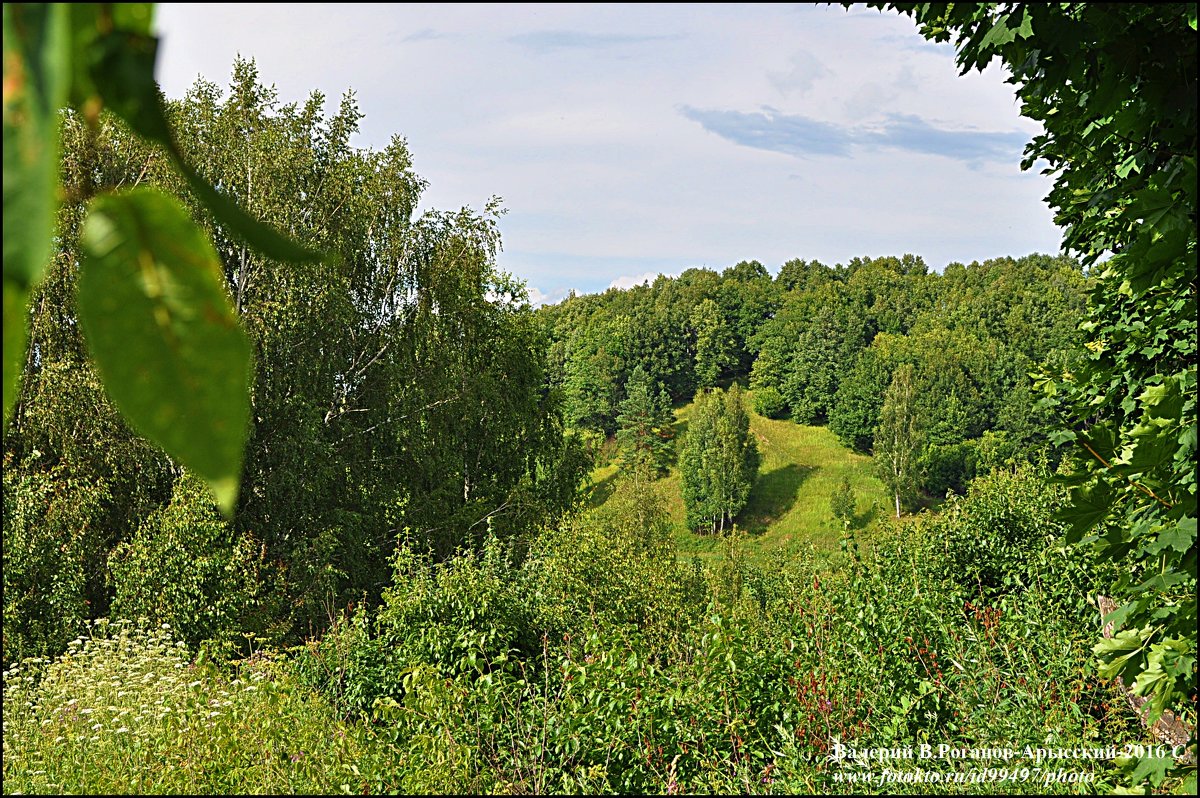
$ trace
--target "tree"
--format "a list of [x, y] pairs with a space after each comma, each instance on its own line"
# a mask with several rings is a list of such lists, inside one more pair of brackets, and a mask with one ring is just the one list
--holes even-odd
[[746, 503], [759, 466], [759, 456], [754, 439], [749, 429], [749, 418], [741, 389], [735, 384], [727, 391], [711, 391], [698, 394], [679, 458], [683, 493], [689, 527], [707, 527], [712, 533], [722, 532]]
[[779, 311], [762, 325], [755, 339], [759, 352], [751, 373], [752, 387], [777, 387], [790, 408], [793, 420], [802, 424], [820, 423], [827, 419], [836, 390], [852, 367], [859, 352], [869, 343], [862, 311], [851, 303], [851, 297], [841, 284], [829, 278], [810, 289], [789, 293]]
[[696, 387], [700, 389], [715, 387], [717, 381], [721, 374], [734, 365], [734, 341], [726, 330], [721, 317], [720, 310], [714, 300], [705, 298], [693, 311], [690, 318], [691, 326], [695, 332], [695, 365]]
[[856, 495], [847, 477], [843, 477], [840, 483], [831, 495], [830, 502], [831, 510], [835, 518], [842, 522], [848, 528], [854, 517], [857, 501]]
[[[248, 416], [249, 350], [224, 293], [211, 243], [174, 199], [142, 186], [92, 198], [96, 185], [89, 179], [81, 199], [90, 201], [81, 236], [78, 319], [108, 394], [134, 427], [206, 480], [226, 514], [231, 514], [237, 497]], [[198, 174], [178, 148], [153, 73], [158, 41], [151, 35], [153, 4], [4, 4], [4, 265], [3, 400], [5, 425], [16, 402], [25, 347], [29, 297], [42, 279], [52, 242], [59, 190], [58, 127], [65, 105], [81, 110], [89, 129], [96, 130], [102, 108], [118, 114], [139, 137], [161, 149], [194, 194], [240, 240], [280, 261], [315, 261], [321, 257], [255, 220]]]
[[666, 470], [673, 452], [673, 416], [666, 391], [661, 385], [656, 393], [652, 392], [649, 378], [642, 366], [637, 366], [625, 385], [626, 397], [621, 403], [618, 418], [617, 442], [621, 450], [621, 467], [633, 474], [648, 474], [653, 475]]
[[1149, 721], [1171, 706], [1194, 712], [1196, 693], [1196, 369], [1197, 13], [1195, 4], [905, 4], [891, 6], [914, 16], [926, 38], [955, 42], [962, 71], [983, 68], [996, 57], [1009, 69], [1026, 117], [1039, 121], [1045, 130], [1026, 146], [1023, 169], [1041, 161], [1056, 179], [1047, 200], [1065, 229], [1064, 248], [1077, 252], [1098, 275], [1091, 298], [1083, 364], [1042, 380], [1048, 403], [1062, 414], [1056, 442], [1076, 447], [1084, 463], [1073, 479], [1067, 540], [1091, 542], [1100, 556], [1122, 562], [1124, 575], [1112, 589], [1125, 603], [1108, 617], [1116, 633], [1096, 646], [1104, 676], [1120, 675], [1149, 701]]
[[886, 394], [880, 416], [880, 422], [875, 435], [875, 454], [878, 471], [885, 484], [894, 494], [896, 517], [900, 519], [902, 499], [906, 504], [914, 498], [919, 482], [916, 467], [925, 442], [924, 426], [917, 403], [912, 366], [906, 363], [896, 370]]
[[[180, 468], [132, 436], [104, 396], [81, 335], [76, 287], [87, 272], [83, 196], [137, 182], [189, 210], [208, 237], [215, 283], [254, 356], [247, 446], [238, 453], [243, 490], [228, 532], [265, 550], [263, 582], [279, 586], [281, 617], [268, 618], [263, 626], [295, 635], [317, 633], [349, 600], [377, 597], [391, 575], [388, 560], [399, 529], [410, 528], [419, 542], [440, 553], [478, 542], [491, 527], [500, 536], [526, 534], [571, 505], [577, 478], [587, 469], [575, 442], [564, 435], [559, 394], [546, 385], [547, 341], [520, 284], [496, 269], [499, 207], [415, 213], [425, 183], [414, 172], [407, 146], [398, 138], [378, 152], [348, 145], [362, 116], [350, 94], [326, 117], [321, 94], [281, 107], [252, 62], [238, 60], [227, 94], [203, 80], [166, 108], [178, 148], [201, 175], [238, 202], [335, 257], [287, 265], [255, 252], [227, 230], [156, 148], [141, 141], [106, 113], [92, 127], [77, 113], [64, 116], [61, 179], [68, 199], [59, 208], [59, 234], [47, 277], [34, 289], [25, 376], [5, 440], [6, 469], [15, 469], [16, 505], [30, 510], [5, 517], [5, 558], [9, 540], [27, 540], [35, 550], [60, 532], [64, 518], [84, 518], [88, 539], [68, 548], [80, 561], [82, 586], [61, 597], [59, 618], [74, 618], [74, 605], [90, 601], [93, 615], [106, 612], [114, 584], [105, 554], [132, 540], [153, 561], [154, 524], [146, 519], [170, 499]], [[40, 566], [18, 557], [7, 587], [36, 579]], [[40, 491], [47, 478], [59, 483], [53, 496]], [[119, 602], [131, 614], [137, 602]]]
[[829, 413], [829, 428], [843, 444], [860, 452], [870, 452], [874, 447], [874, 438], [884, 397], [894, 369], [876, 346], [861, 351], [844, 380], [840, 383]]

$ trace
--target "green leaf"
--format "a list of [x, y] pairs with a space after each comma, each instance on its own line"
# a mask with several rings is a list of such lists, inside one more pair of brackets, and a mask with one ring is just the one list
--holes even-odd
[[231, 514], [236, 499], [249, 414], [250, 347], [229, 304], [220, 263], [211, 243], [176, 200], [154, 189], [137, 189], [128, 193], [99, 197], [91, 203], [82, 234], [82, 262], [78, 286], [79, 316], [89, 347], [113, 401], [139, 432], [160, 445], [166, 452], [208, 482], [225, 514]]
[[6, 423], [17, 398], [19, 381], [22, 374], [26, 342], [26, 325], [28, 292], [19, 282], [9, 279], [5, 276], [3, 283], [3, 394], [4, 418]]
[[1149, 417], [1160, 419], [1178, 420], [1182, 414], [1183, 400], [1180, 390], [1179, 379], [1175, 377], [1168, 378], [1161, 384], [1148, 387], [1137, 399], [1143, 404]]
[[1168, 757], [1142, 757], [1130, 777], [1133, 784], [1140, 784], [1148, 778], [1151, 784], [1155, 787], [1162, 783], [1172, 765], [1172, 759]]
[[1146, 547], [1147, 552], [1156, 555], [1168, 548], [1185, 553], [1195, 544], [1197, 528], [1195, 518], [1185, 518], [1180, 520], [1176, 526], [1167, 529], [1159, 534], [1155, 542]]
[[4, 373], [3, 403], [5, 424], [14, 401], [24, 353], [24, 301], [41, 276], [51, 251], [57, 201], [58, 175], [58, 112], [65, 101], [69, 63], [66, 5], [4, 4], [3, 9], [3, 181]]
[[1028, 39], [1033, 35], [1032, 24], [1032, 18], [1029, 9], [1023, 9], [1022, 21], [1016, 32], [1018, 36], [1024, 39]]
[[1056, 514], [1056, 519], [1067, 523], [1068, 527], [1065, 533], [1065, 538], [1068, 543], [1077, 543], [1085, 533], [1107, 516], [1113, 500], [1111, 489], [1105, 482], [1094, 485], [1077, 487], [1070, 491], [1071, 504]]
[[979, 49], [983, 51], [990, 47], [998, 47], [1013, 41], [1018, 30], [1009, 26], [1011, 15], [1001, 15], [979, 44]]
[[1111, 638], [1100, 639], [1093, 648], [1094, 653], [1103, 661], [1098, 671], [1103, 678], [1110, 679], [1120, 675], [1132, 665], [1131, 660], [1143, 652], [1145, 640], [1150, 636], [1150, 629], [1126, 630], [1119, 632]]

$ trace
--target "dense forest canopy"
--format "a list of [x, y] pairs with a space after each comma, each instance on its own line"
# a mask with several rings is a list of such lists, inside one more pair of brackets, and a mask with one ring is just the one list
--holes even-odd
[[[378, 151], [349, 145], [363, 116], [351, 91], [329, 115], [322, 94], [283, 104], [251, 60], [237, 60], [227, 90], [203, 79], [162, 109], [169, 132], [154, 135], [105, 65], [120, 46], [71, 79], [98, 85], [109, 110], [78, 102], [58, 114], [60, 203], [19, 206], [58, 217], [44, 278], [12, 268], [5, 224], [5, 363], [11, 362], [10, 296], [29, 312], [20, 332], [20, 380], [6, 376], [3, 493], [4, 778], [21, 791], [341, 792], [927, 792], [933, 764], [940, 788], [1086, 793], [1125, 786], [1195, 790], [1195, 29], [1195, 6], [896, 4], [934, 41], [953, 38], [964, 70], [1002, 59], [1028, 116], [1045, 124], [1025, 153], [1056, 177], [1050, 198], [1072, 254], [1018, 254], [934, 269], [916, 254], [702, 268], [533, 310], [522, 282], [499, 269], [501, 205], [417, 213], [425, 184], [400, 136]], [[245, 345], [247, 438], [236, 491], [135, 432], [96, 327], [96, 275], [119, 259], [102, 244], [142, 218], [143, 254], [196, 236], [222, 296], [212, 315]], [[1054, 770], [977, 771], [966, 754], [935, 763], [893, 761], [890, 782], [845, 751], [904, 751], [923, 741], [1010, 753], [1023, 766], [1050, 750], [1093, 751]], [[66, 12], [5, 6], [5, 217], [9, 219], [10, 136], [24, 148], [55, 125], [22, 129], [8, 69], [65, 31], [21, 27]], [[77, 36], [131, 33], [130, 52], [149, 37], [146, 5], [67, 13], [102, 25]], [[784, 542], [764, 531], [804, 495], [813, 527]], [[185, 292], [186, 280], [158, 285], [150, 269], [116, 287], [131, 296]], [[821, 481], [834, 487], [816, 501], [801, 488]], [[818, 528], [836, 528], [835, 546], [817, 546]]]

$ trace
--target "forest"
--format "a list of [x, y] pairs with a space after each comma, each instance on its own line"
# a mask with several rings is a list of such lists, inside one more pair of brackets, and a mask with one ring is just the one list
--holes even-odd
[[[164, 99], [144, 72], [154, 41], [137, 9], [6, 4], [4, 129], [3, 778], [6, 793], [1067, 793], [1196, 791], [1196, 5], [871, 4], [913, 18], [926, 39], [954, 42], [962, 71], [1003, 63], [1026, 117], [1043, 123], [1022, 164], [1055, 175], [1048, 201], [1064, 231], [1064, 250], [940, 265], [908, 252], [825, 265], [800, 253], [780, 265], [747, 260], [533, 307], [525, 283], [501, 269], [500, 201], [454, 210], [419, 210], [427, 186], [399, 132], [383, 150], [350, 145], [364, 115], [353, 94], [285, 104], [251, 58], [235, 61], [228, 87], [199, 78], [181, 99]], [[54, 46], [90, 53], [91, 65], [54, 67]]]

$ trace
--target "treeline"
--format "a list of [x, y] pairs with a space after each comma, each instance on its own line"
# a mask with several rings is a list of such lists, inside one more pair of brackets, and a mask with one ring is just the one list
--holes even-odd
[[[206, 178], [254, 214], [308, 245], [332, 254], [326, 262], [302, 265], [274, 263], [247, 250], [209, 217], [162, 154], [107, 117], [95, 128], [74, 114], [63, 119], [62, 178], [68, 200], [61, 207], [56, 255], [31, 305], [30, 344], [20, 396], [4, 439], [4, 661], [61, 651], [88, 617], [168, 618], [190, 643], [247, 630], [280, 641], [320, 632], [352, 602], [376, 600], [391, 577], [390, 559], [399, 535], [439, 557], [492, 534], [504, 539], [554, 520], [571, 505], [587, 461], [564, 427], [560, 402], [546, 380], [547, 339], [519, 283], [496, 268], [498, 208], [415, 213], [425, 183], [414, 171], [407, 146], [400, 137], [378, 152], [349, 145], [362, 116], [349, 93], [330, 117], [318, 92], [301, 104], [281, 104], [250, 62], [238, 61], [228, 93], [202, 80], [168, 110], [181, 147]], [[151, 184], [183, 198], [214, 238], [235, 309], [255, 348], [251, 427], [235, 520], [224, 521], [201, 484], [130, 430], [102, 391], [78, 328], [74, 294], [79, 265], [79, 230], [86, 200], [100, 190]]]
[[916, 482], [904, 497], [910, 504], [921, 494], [942, 497], [952, 490], [961, 494], [981, 464], [1033, 458], [1051, 421], [1039, 410], [1031, 373], [1062, 370], [1077, 349], [1089, 282], [1074, 259], [1037, 255], [947, 266], [941, 274], [930, 271], [920, 257], [855, 258], [846, 266], [791, 259], [773, 277], [759, 261], [742, 262], [721, 272], [697, 268], [626, 290], [612, 289], [600, 295], [576, 296], [539, 311], [551, 330], [550, 380], [562, 391], [567, 424], [613, 435], [629, 380], [638, 370], [677, 401], [689, 401], [696, 391], [737, 380], [750, 385], [758, 413], [804, 424], [827, 424], [843, 443], [865, 453], [874, 452], [886, 394], [899, 368], [911, 366], [913, 406], [907, 409], [920, 433]]

